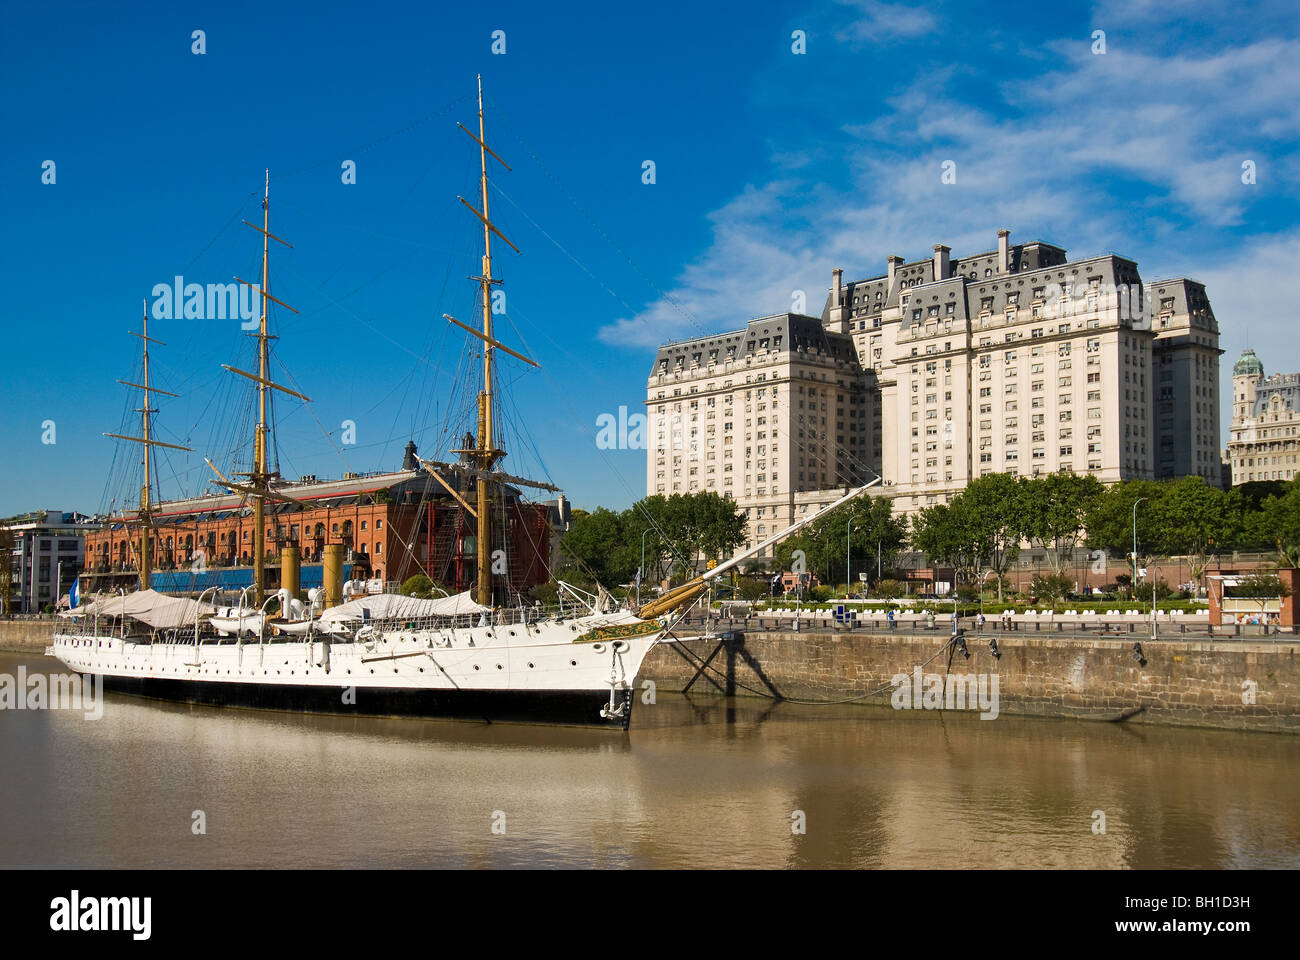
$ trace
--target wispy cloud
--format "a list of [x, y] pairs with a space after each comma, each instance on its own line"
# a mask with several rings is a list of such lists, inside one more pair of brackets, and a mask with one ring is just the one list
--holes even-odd
[[858, 16], [835, 34], [837, 40], [847, 43], [854, 48], [891, 39], [920, 36], [934, 31], [936, 27], [934, 16], [927, 7], [885, 3], [878, 0], [836, 0], [837, 4], [854, 8]]
[[[711, 245], [677, 277], [670, 296], [601, 330], [604, 341], [642, 347], [739, 325], [748, 318], [790, 309], [793, 290], [806, 291], [808, 313], [819, 314], [833, 265], [857, 276], [882, 274], [885, 255], [925, 256], [934, 242], [949, 243], [957, 254], [991, 248], [998, 226], [1064, 244], [1080, 255], [1115, 249], [1137, 256], [1152, 243], [1173, 243], [1212, 257], [1230, 229], [1241, 227], [1263, 188], [1241, 183], [1242, 161], [1250, 160], [1275, 183], [1300, 174], [1288, 144], [1300, 133], [1300, 42], [1282, 36], [1199, 52], [1141, 50], [1132, 39], [1113, 38], [1105, 55], [1092, 55], [1086, 32], [1076, 41], [1057, 41], [1034, 75], [997, 73], [996, 99], [978, 101], [965, 90], [990, 86], [972, 83], [964, 70], [925, 70], [887, 100], [885, 113], [861, 123], [840, 121], [843, 148], [839, 158], [793, 166], [774, 149], [772, 182], [752, 185], [713, 214]], [[863, 1], [864, 23], [881, 21], [893, 12], [888, 5]], [[955, 164], [956, 184], [942, 183], [940, 175], [946, 161]]]

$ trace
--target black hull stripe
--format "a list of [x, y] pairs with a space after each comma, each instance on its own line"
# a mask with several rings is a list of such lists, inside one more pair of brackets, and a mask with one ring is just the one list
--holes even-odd
[[599, 711], [608, 705], [608, 694], [588, 691], [430, 690], [393, 689], [358, 686], [350, 697], [355, 703], [344, 702], [344, 686], [292, 685], [206, 681], [104, 675], [104, 690], [155, 699], [222, 707], [389, 718], [393, 717], [444, 718], [483, 722], [547, 724], [606, 727], [621, 730], [628, 729], [633, 698], [631, 690], [621, 691], [618, 701], [624, 704], [622, 719], [604, 719]]

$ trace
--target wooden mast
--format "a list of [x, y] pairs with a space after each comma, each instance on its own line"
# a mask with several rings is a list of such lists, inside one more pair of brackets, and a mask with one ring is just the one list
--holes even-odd
[[144, 457], [144, 474], [141, 495], [140, 517], [142, 521], [141, 538], [141, 590], [150, 590], [152, 567], [151, 542], [152, 538], [151, 506], [151, 418], [149, 355], [148, 316], [147, 301], [143, 301], [142, 324], [143, 368], [143, 382], [144, 402], [141, 410]]
[[259, 417], [254, 436], [252, 472], [240, 475], [249, 477], [248, 484], [236, 484], [226, 477], [208, 460], [208, 465], [218, 477], [220, 485], [253, 499], [254, 541], [254, 574], [253, 591], [256, 604], [260, 606], [265, 598], [265, 499], [294, 503], [300, 502], [271, 490], [271, 481], [278, 477], [278, 472], [270, 470], [267, 460], [269, 425], [269, 391], [277, 390], [306, 402], [311, 399], [271, 380], [269, 362], [268, 301], [273, 301], [296, 314], [297, 310], [269, 293], [269, 240], [273, 239], [292, 249], [292, 244], [269, 232], [269, 168], [266, 172], [263, 206], [264, 224], [260, 227], [246, 220], [242, 222], [263, 234], [262, 280], [259, 287], [236, 276], [237, 281], [258, 290], [261, 298], [261, 308], [258, 333], [258, 372], [253, 374], [223, 363], [222, 368], [257, 383]]
[[[250, 486], [264, 493], [268, 485], [267, 465], [266, 461], [269, 364], [268, 332], [267, 327], [268, 303], [265, 295], [269, 290], [269, 167], [266, 171], [263, 206], [264, 215], [262, 273], [261, 289], [262, 293], [259, 327], [259, 379], [257, 383], [259, 416], [254, 439], [254, 459]], [[255, 496], [254, 501], [254, 602], [259, 608], [264, 599], [265, 579], [265, 496]]]
[[[486, 168], [486, 148], [481, 79], [478, 75], [478, 109], [484, 254], [482, 259], [481, 288], [484, 342], [483, 355], [483, 389], [479, 397], [478, 461], [480, 470], [490, 472], [497, 458], [493, 445], [492, 403], [493, 399], [493, 359], [491, 303], [492, 273], [490, 216]], [[491, 534], [492, 530], [488, 478], [480, 476], [477, 480], [478, 535], [477, 540], [478, 604], [492, 606]]]
[[165, 344], [148, 336], [148, 310], [147, 301], [142, 301], [142, 333], [130, 332], [142, 340], [142, 385], [120, 380], [123, 385], [143, 390], [143, 406], [136, 411], [142, 413], [142, 437], [113, 434], [104, 435], [116, 439], [121, 439], [142, 444], [144, 450], [143, 473], [137, 522], [141, 524], [140, 546], [140, 590], [150, 589], [152, 572], [152, 524], [151, 517], [153, 509], [152, 486], [152, 466], [151, 447], [158, 446], [190, 452], [192, 448], [153, 440], [151, 434], [151, 414], [157, 412], [151, 405], [150, 393], [159, 393], [173, 397], [177, 394], [151, 387], [149, 360], [149, 343]]
[[[462, 197], [457, 198], [482, 222], [484, 243], [481, 275], [470, 278], [480, 283], [482, 306], [482, 333], [446, 314], [445, 318], [483, 341], [483, 387], [478, 396], [478, 435], [474, 448], [453, 451], [467, 456], [475, 466], [477, 513], [477, 602], [485, 606], [492, 606], [492, 532], [489, 484], [503, 479], [493, 473], [494, 467], [506, 454], [495, 446], [493, 416], [494, 354], [497, 348], [534, 366], [535, 362], [497, 341], [493, 336], [492, 313], [492, 287], [503, 283], [492, 275], [491, 240], [493, 233], [518, 254], [518, 249], [490, 220], [486, 157], [490, 155], [509, 171], [509, 165], [486, 144], [481, 78], [479, 74], [478, 81], [478, 135], [459, 123], [460, 128], [478, 144], [480, 155], [480, 194], [481, 210]], [[426, 469], [434, 469], [426, 463]]]

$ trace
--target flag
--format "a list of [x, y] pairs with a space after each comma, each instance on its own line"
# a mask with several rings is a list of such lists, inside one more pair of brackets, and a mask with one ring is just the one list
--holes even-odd
[[74, 579], [69, 592], [69, 609], [78, 607], [79, 601], [79, 577]]

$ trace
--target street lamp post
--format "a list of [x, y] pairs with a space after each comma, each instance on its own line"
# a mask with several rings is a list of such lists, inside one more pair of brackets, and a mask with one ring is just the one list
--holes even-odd
[[[1136, 517], [1137, 507], [1141, 502], [1149, 500], [1146, 496], [1136, 499], [1133, 508], [1133, 567], [1134, 571], [1133, 582], [1133, 594], [1136, 599], [1136, 586], [1138, 571], [1138, 566]], [[1152, 598], [1151, 605], [1152, 639], [1156, 639], [1157, 633], [1156, 606], [1156, 578], [1152, 569]]]
[[846, 600], [848, 599], [851, 587], [851, 531], [854, 518], [850, 517], [846, 530]]
[[1133, 523], [1132, 527], [1133, 537], [1133, 546], [1132, 553], [1133, 569], [1132, 590], [1135, 597], [1138, 574], [1137, 531], [1136, 524], [1136, 514], [1138, 505], [1142, 502], [1149, 500], [1147, 497], [1141, 497], [1136, 500], [1133, 506]]
[[997, 575], [997, 571], [990, 569], [985, 571], [981, 577], [977, 593], [979, 604], [980, 615], [983, 615], [982, 604], [982, 598], [983, 588], [987, 580], [990, 575]]

